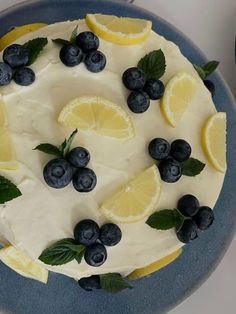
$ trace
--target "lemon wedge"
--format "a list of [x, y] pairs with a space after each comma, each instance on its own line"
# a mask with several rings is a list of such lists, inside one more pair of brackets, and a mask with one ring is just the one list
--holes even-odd
[[179, 249], [157, 261], [145, 267], [137, 269], [127, 276], [131, 280], [135, 280], [146, 276], [152, 273], [157, 271], [166, 266], [172, 262], [180, 256], [182, 252], [182, 248]]
[[80, 130], [89, 131], [93, 131], [100, 135], [111, 137], [119, 139], [128, 139], [134, 137], [134, 130], [132, 122], [128, 114], [119, 106], [104, 98], [95, 96], [81, 96], [83, 97], [76, 98], [71, 101], [64, 107], [59, 116], [58, 121], [66, 127], [74, 129], [77, 128]]
[[0, 260], [5, 264], [16, 272], [25, 277], [33, 279], [40, 281], [44, 283], [47, 283], [48, 279], [48, 271], [32, 261], [31, 259], [22, 252], [14, 247], [15, 246], [9, 246], [0, 250]]
[[152, 22], [147, 20], [123, 17], [119, 17], [111, 15], [95, 14], [87, 14], [86, 18], [86, 22], [89, 28], [97, 35], [105, 40], [116, 44], [123, 45], [129, 45], [138, 44], [144, 41], [149, 35], [151, 31], [152, 27]]
[[33, 24], [29, 24], [17, 27], [7, 33], [2, 37], [0, 39], [0, 51], [4, 49], [12, 43], [14, 42], [21, 37], [30, 32], [35, 31], [41, 28], [46, 26], [48, 24], [39, 23], [35, 23]]
[[199, 85], [198, 81], [193, 77], [189, 74], [184, 72], [180, 72], [173, 77], [167, 84], [166, 87], [165, 92], [161, 100], [161, 110], [166, 120], [170, 126], [175, 127], [181, 119], [183, 115], [190, 105], [196, 91]]
[[99, 210], [109, 219], [115, 222], [124, 223], [131, 223], [139, 221], [143, 219], [149, 215], [156, 208], [161, 192], [161, 182], [159, 173], [158, 169], [155, 165], [138, 174], [133, 178], [129, 182], [103, 203]]
[[220, 172], [225, 173], [227, 168], [226, 159], [226, 112], [218, 112], [207, 119], [207, 120], [202, 130], [202, 143], [204, 151], [208, 159], [213, 167]]

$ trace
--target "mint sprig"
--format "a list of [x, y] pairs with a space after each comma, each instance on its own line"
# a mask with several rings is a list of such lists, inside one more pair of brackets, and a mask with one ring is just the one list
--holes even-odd
[[133, 287], [129, 284], [127, 282], [119, 273], [107, 273], [109, 274], [100, 275], [100, 283], [103, 290], [110, 293], [116, 293], [128, 288], [128, 289], [132, 289]]
[[148, 79], [159, 79], [164, 75], [166, 67], [166, 63], [165, 56], [162, 50], [160, 48], [159, 50], [155, 50], [145, 55], [138, 63], [138, 67], [144, 71]]
[[49, 143], [43, 143], [34, 148], [34, 150], [38, 150], [45, 153], [59, 157], [65, 158], [64, 157], [66, 156], [70, 149], [75, 136], [77, 134], [78, 130], [76, 128], [67, 140], [66, 138], [63, 143], [58, 147]]
[[70, 44], [75, 44], [77, 35], [78, 33], [78, 24], [72, 32], [70, 38], [70, 40], [62, 39], [60, 38], [52, 39], [53, 42], [59, 45], [64, 46]]
[[40, 53], [48, 43], [48, 42], [47, 38], [36, 38], [34, 39], [29, 41], [24, 44], [24, 47], [26, 47], [29, 53], [29, 60], [27, 64], [28, 66], [33, 64], [36, 60], [38, 57]]
[[195, 176], [201, 173], [205, 166], [206, 165], [197, 159], [193, 158], [189, 158], [189, 159], [181, 163], [181, 170], [183, 175], [188, 176]]
[[195, 70], [197, 71], [201, 79], [204, 80], [211, 74], [215, 71], [219, 64], [219, 62], [215, 60], [209, 62], [204, 65], [200, 66], [195, 64], [194, 65]]
[[50, 246], [44, 250], [41, 254], [38, 259], [45, 263], [45, 264], [52, 265], [60, 265], [68, 263], [75, 259], [76, 259], [78, 263], [80, 263], [84, 255], [85, 251], [85, 246], [77, 243], [74, 239], [70, 238], [66, 238], [61, 240], [60, 240]]
[[178, 231], [182, 226], [185, 218], [181, 215], [177, 209], [164, 209], [154, 213], [150, 216], [146, 222], [149, 226], [155, 229], [160, 230], [168, 230], [174, 228]]
[[0, 176], [0, 204], [4, 204], [4, 203], [16, 198], [22, 195], [21, 191], [18, 189], [16, 185], [9, 180], [2, 176]]

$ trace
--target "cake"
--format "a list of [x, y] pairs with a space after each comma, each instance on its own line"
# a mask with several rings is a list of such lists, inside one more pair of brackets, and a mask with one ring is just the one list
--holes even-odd
[[[185, 58], [177, 46], [152, 30], [150, 22], [138, 20], [146, 26], [143, 36], [131, 38], [129, 42], [119, 42], [119, 33], [116, 37], [106, 36], [103, 25], [99, 28], [94, 27], [94, 15], [89, 15], [85, 20], [67, 21], [45, 26], [21, 36], [14, 42], [21, 45], [38, 38], [47, 38], [48, 43], [30, 66], [35, 76], [28, 86], [22, 86], [22, 76], [14, 74], [14, 80], [4, 86], [0, 86], [1, 102], [0, 114], [6, 118], [1, 127], [2, 137], [15, 153], [14, 161], [0, 160], [0, 175], [15, 184], [21, 195], [0, 205], [0, 233], [7, 247], [0, 251], [0, 259], [7, 261], [7, 252], [1, 255], [10, 245], [22, 256], [26, 257], [44, 273], [48, 270], [80, 280], [94, 275], [117, 274], [125, 277], [135, 272], [169, 256], [167, 263], [179, 255], [184, 242], [173, 227], [155, 228], [150, 220], [153, 215], [165, 209], [175, 209], [185, 195], [194, 195], [199, 202], [197, 206], [214, 207], [221, 190], [225, 175], [224, 171], [217, 171], [216, 163], [211, 156], [207, 140], [210, 133], [209, 128], [217, 113], [211, 94], [204, 84], [191, 62]], [[121, 232], [118, 245], [106, 246], [106, 259], [98, 268], [90, 265], [81, 257], [60, 265], [51, 265], [39, 258], [45, 250], [58, 241], [64, 239], [73, 239], [75, 226], [85, 219], [93, 220], [100, 227], [108, 223], [114, 223]], [[85, 193], [79, 189], [77, 183], [71, 183], [62, 188], [53, 188], [45, 174], [45, 165], [56, 157], [45, 153], [38, 148], [41, 143], [49, 143], [57, 147], [75, 131], [71, 148], [82, 147], [91, 155], [88, 166], [96, 176], [95, 186]], [[191, 157], [202, 165], [202, 171], [195, 176], [183, 175], [174, 183], [165, 182], [165, 166], [164, 173], [160, 165], [165, 163], [155, 160], [155, 140], [151, 146], [150, 142], [157, 138], [165, 139], [167, 143], [172, 143], [178, 139], [182, 139], [191, 145]], [[138, 112], [136, 105], [137, 97], [145, 96], [149, 93], [130, 86], [129, 73], [124, 74], [127, 69], [134, 68], [147, 55], [161, 50], [164, 55], [166, 67], [161, 79], [166, 89], [158, 100], [148, 100]], [[111, 209], [114, 199], [109, 201], [122, 187], [129, 188], [138, 176], [145, 178], [144, 171], [154, 180], [154, 192], [144, 213], [133, 217], [118, 217]], [[99, 50], [107, 60], [100, 70], [93, 71], [86, 62], [89, 52], [84, 50], [76, 66], [63, 63], [62, 45], [67, 46], [68, 42], [52, 41], [59, 38], [69, 41], [72, 34], [77, 35], [91, 30], [99, 37]], [[96, 120], [96, 110], [90, 108], [88, 104], [97, 102], [116, 112], [127, 128], [122, 131], [110, 130], [100, 131], [102, 122], [91, 129], [80, 121], [78, 126], [67, 117], [80, 104], [86, 104]], [[172, 96], [168, 96], [167, 92], [175, 82], [182, 79], [193, 82], [194, 90], [178, 120], [174, 122], [174, 115], [168, 117], [166, 105]], [[220, 145], [224, 140], [225, 132], [217, 135]], [[165, 162], [173, 162], [173, 157], [166, 157]], [[142, 201], [137, 193], [137, 208]], [[126, 86], [137, 90], [130, 92]], [[221, 118], [225, 121], [225, 116], [222, 112]], [[204, 146], [201, 141], [205, 135]], [[80, 245], [72, 241], [71, 245]]]

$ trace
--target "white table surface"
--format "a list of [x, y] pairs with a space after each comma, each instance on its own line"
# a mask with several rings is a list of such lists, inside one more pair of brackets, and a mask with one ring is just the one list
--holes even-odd
[[[205, 54], [209, 60], [220, 60], [220, 65], [219, 69], [224, 76], [233, 93], [236, 98], [236, 78], [235, 55], [234, 49], [235, 45], [236, 25], [236, 0], [140, 0], [136, 0], [135, 3], [140, 6], [157, 14], [174, 25], [192, 39]], [[236, 239], [235, 237], [226, 255], [212, 276], [190, 297], [183, 303], [169, 313], [170, 314], [232, 314], [236, 313], [235, 287], [236, 279]], [[14, 4], [22, 2], [24, 0], [0, 0], [0, 11]]]

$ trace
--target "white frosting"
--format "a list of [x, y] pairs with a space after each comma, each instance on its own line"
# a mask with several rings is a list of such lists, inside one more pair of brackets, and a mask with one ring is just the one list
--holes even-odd
[[[121, 78], [125, 69], [136, 65], [139, 59], [152, 50], [162, 48], [168, 65], [163, 80], [165, 84], [175, 73], [184, 70], [196, 77], [197, 75], [192, 65], [181, 53], [176, 45], [153, 32], [145, 42], [134, 46], [119, 46], [100, 39], [100, 49], [107, 56], [107, 65], [104, 71], [96, 74], [88, 72], [83, 64], [73, 68], [67, 68], [59, 60], [59, 47], [51, 42], [51, 38], [68, 38], [77, 23], [80, 31], [88, 30], [84, 20], [53, 24], [21, 38], [17, 43], [23, 43], [35, 37], [48, 37], [49, 43], [32, 67], [36, 74], [36, 82], [28, 87], [20, 87], [13, 82], [8, 86], [0, 89], [6, 109], [9, 127], [18, 159], [22, 165], [18, 171], [1, 171], [1, 173], [17, 184], [22, 192], [22, 196], [0, 207], [0, 232], [9, 241], [47, 269], [77, 278], [110, 272], [119, 272], [125, 275], [137, 268], [143, 267], [172, 252], [183, 245], [177, 239], [174, 231], [157, 231], [151, 228], [142, 221], [137, 223], [120, 225], [123, 237], [117, 246], [107, 248], [108, 256], [107, 261], [99, 268], [88, 266], [84, 260], [79, 264], [75, 261], [59, 266], [46, 266], [37, 259], [41, 252], [52, 243], [60, 239], [73, 236], [73, 228], [78, 221], [85, 218], [95, 219], [100, 225], [107, 220], [97, 210], [102, 201], [119, 187], [138, 171], [145, 169], [154, 163], [147, 153], [147, 145], [153, 137], [163, 137], [170, 141], [179, 138], [185, 138], [192, 146], [192, 155], [207, 164], [203, 172], [197, 177], [182, 177], [178, 183], [172, 184], [162, 182], [162, 192], [158, 209], [175, 208], [178, 198], [185, 194], [191, 193], [198, 197], [202, 205], [214, 206], [222, 186], [224, 175], [215, 171], [208, 163], [201, 148], [200, 137], [201, 128], [205, 120], [216, 111], [209, 92], [202, 83], [190, 107], [176, 128], [168, 126], [160, 111], [159, 101], [152, 101], [149, 110], [143, 114], [137, 115], [128, 110], [126, 102], [128, 91], [124, 88]], [[135, 128], [136, 138], [126, 141], [116, 140], [98, 136], [94, 133], [79, 131], [73, 146], [84, 145], [91, 153], [91, 161], [89, 165], [97, 174], [98, 184], [92, 192], [85, 194], [76, 192], [71, 185], [61, 190], [50, 189], [45, 183], [42, 176], [43, 167], [51, 157], [38, 151], [31, 150], [38, 144], [48, 142], [54, 144], [60, 144], [64, 138], [70, 134], [72, 130], [65, 129], [57, 123], [58, 115], [67, 102], [75, 97], [84, 95], [97, 95], [102, 96], [120, 105], [132, 118]]]

